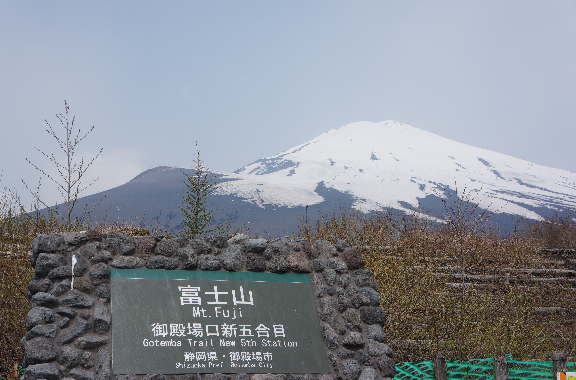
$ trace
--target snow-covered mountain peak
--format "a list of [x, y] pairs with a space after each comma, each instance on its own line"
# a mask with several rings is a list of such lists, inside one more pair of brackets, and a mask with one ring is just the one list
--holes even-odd
[[301, 206], [322, 202], [323, 197], [316, 192], [319, 183], [328, 188], [353, 196], [355, 206], [367, 212], [385, 207], [404, 209], [417, 207], [420, 201], [429, 196], [434, 196], [448, 186], [453, 189], [456, 182], [460, 190], [466, 188], [480, 193], [477, 199], [481, 207], [538, 219], [535, 210], [540, 207], [564, 208], [576, 206], [576, 174], [563, 170], [548, 168], [509, 156], [453, 141], [414, 127], [393, 121], [374, 123], [364, 121], [350, 124], [328, 131], [305, 143], [268, 158], [262, 159], [239, 169], [235, 172], [237, 180], [229, 181], [221, 185], [220, 193], [235, 193], [258, 205], [273, 204], [288, 206]]

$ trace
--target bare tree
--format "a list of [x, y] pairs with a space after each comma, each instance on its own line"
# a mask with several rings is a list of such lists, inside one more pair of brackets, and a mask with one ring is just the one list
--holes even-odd
[[[56, 184], [58, 190], [62, 196], [66, 207], [66, 214], [62, 215], [56, 207], [53, 211], [69, 225], [72, 221], [71, 214], [78, 200], [79, 194], [91, 186], [98, 178], [94, 179], [87, 185], [83, 187], [82, 182], [82, 178], [88, 169], [102, 152], [104, 148], [101, 148], [98, 154], [89, 161], [85, 161], [83, 156], [79, 159], [75, 158], [76, 148], [93, 130], [94, 126], [91, 127], [89, 131], [82, 135], [80, 129], [74, 131], [75, 115], [69, 120], [69, 107], [65, 99], [65, 113], [55, 115], [59, 120], [61, 125], [65, 132], [65, 136], [59, 136], [46, 119], [45, 121], [48, 127], [45, 131], [54, 138], [66, 156], [66, 162], [59, 162], [53, 153], [47, 154], [42, 150], [35, 148], [51, 162], [56, 168], [58, 176], [51, 175], [26, 158], [26, 161], [46, 177]], [[35, 193], [24, 183], [26, 187], [32, 194], [35, 198], [37, 202], [47, 208], [52, 209], [44, 201], [40, 199], [38, 192]], [[85, 210], [81, 217], [76, 220], [83, 221], [94, 209], [87, 211]]]

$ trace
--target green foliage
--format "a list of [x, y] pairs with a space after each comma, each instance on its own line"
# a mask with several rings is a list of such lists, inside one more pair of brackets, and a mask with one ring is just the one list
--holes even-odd
[[180, 208], [183, 218], [181, 236], [190, 238], [196, 235], [207, 234], [214, 232], [228, 236], [237, 233], [238, 229], [232, 231], [231, 223], [233, 218], [225, 224], [218, 223], [214, 227], [214, 221], [216, 214], [215, 210], [210, 208], [209, 196], [213, 193], [217, 186], [216, 180], [217, 176], [211, 174], [207, 168], [203, 166], [203, 162], [200, 158], [200, 153], [198, 149], [194, 163], [194, 174], [192, 175], [182, 172], [186, 178], [184, 182], [186, 189], [184, 190], [183, 203]]

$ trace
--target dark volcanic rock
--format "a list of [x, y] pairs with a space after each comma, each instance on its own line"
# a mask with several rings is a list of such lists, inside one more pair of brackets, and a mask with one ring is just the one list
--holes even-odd
[[29, 289], [31, 295], [33, 295], [39, 292], [47, 292], [50, 288], [52, 286], [52, 282], [48, 279], [46, 278], [40, 279], [35, 277], [29, 284], [28, 290]]
[[339, 342], [339, 337], [335, 330], [328, 324], [327, 323], [323, 323], [322, 328], [322, 335], [327, 347], [330, 349], [334, 349], [338, 347], [340, 343]]
[[172, 270], [177, 268], [179, 264], [177, 259], [170, 257], [156, 256], [146, 261], [146, 264], [145, 264], [148, 269], [165, 269]]
[[355, 249], [350, 249], [348, 250], [342, 254], [342, 257], [348, 268], [349, 269], [354, 269], [363, 268], [364, 266], [364, 260], [361, 254]]
[[351, 332], [345, 336], [343, 340], [343, 345], [349, 347], [360, 347], [364, 346], [364, 342], [361, 334], [356, 332]]
[[32, 307], [39, 306], [43, 306], [52, 307], [57, 305], [58, 303], [58, 298], [50, 294], [42, 292], [39, 292], [32, 296], [31, 303]]
[[58, 339], [60, 343], [64, 344], [72, 342], [73, 340], [89, 331], [90, 327], [89, 322], [82, 319], [76, 319], [73, 325], [61, 331]]
[[324, 259], [313, 259], [312, 262], [314, 269], [317, 272], [321, 272], [325, 269], [326, 265], [326, 260]]
[[92, 266], [88, 273], [92, 284], [96, 286], [109, 281], [111, 273], [109, 266], [104, 263], [99, 263]]
[[327, 257], [338, 256], [338, 252], [336, 248], [328, 241], [324, 240], [320, 240], [316, 241], [316, 243], [317, 248], [318, 246], [319, 254], [320, 256]]
[[342, 359], [350, 359], [354, 357], [355, 356], [355, 352], [354, 351], [343, 348], [340, 348], [337, 352], [337, 356]]
[[20, 380], [36, 380], [40, 379], [51, 380], [59, 380], [59, 373], [58, 369], [54, 364], [46, 363], [31, 365], [27, 367], [24, 374]]
[[79, 351], [71, 347], [67, 346], [63, 346], [61, 349], [61, 353], [60, 357], [58, 361], [59, 363], [67, 368], [73, 368], [78, 366], [80, 362], [80, 355]]
[[351, 303], [350, 300], [345, 291], [341, 290], [337, 290], [338, 300], [338, 309], [340, 313], [344, 312], [347, 308], [351, 307]]
[[377, 371], [373, 368], [369, 367], [365, 367], [362, 371], [358, 380], [376, 380], [377, 378]]
[[110, 265], [111, 267], [121, 269], [133, 269], [142, 265], [142, 261], [140, 258], [133, 256], [119, 256], [114, 259]]
[[200, 270], [207, 271], [214, 271], [219, 270], [222, 266], [222, 260], [218, 257], [213, 255], [207, 254], [203, 255], [198, 258], [198, 267]]
[[89, 351], [84, 351], [81, 356], [80, 359], [80, 365], [85, 368], [91, 368], [94, 366], [95, 362], [92, 353], [88, 352]]
[[72, 319], [77, 315], [77, 311], [71, 308], [67, 307], [60, 307], [56, 309], [55, 308], [55, 312], [61, 315], [63, 315], [71, 319]]
[[321, 275], [314, 273], [315, 274], [311, 274], [311, 282], [313, 289], [315, 297], [321, 298], [323, 297], [325, 293], [325, 289]]
[[44, 307], [33, 307], [28, 313], [25, 321], [27, 330], [31, 330], [35, 326], [42, 324], [49, 324], [54, 322], [54, 315], [51, 309]]
[[89, 371], [78, 368], [73, 368], [69, 373], [69, 374], [73, 379], [78, 380], [94, 380], [94, 375], [92, 371]]
[[56, 337], [57, 329], [54, 324], [49, 324], [47, 325], [38, 325], [32, 328], [24, 337], [24, 341], [30, 340], [35, 338], [41, 336], [48, 338], [52, 338]]
[[346, 249], [350, 248], [350, 246], [346, 241], [342, 240], [338, 240], [334, 245], [336, 249], [340, 252], [344, 252]]
[[337, 311], [337, 303], [335, 299], [329, 298], [323, 298], [318, 301], [318, 310], [320, 319], [325, 322], [329, 323], [332, 325], [334, 325], [337, 319], [338, 314]]
[[97, 304], [94, 310], [94, 318], [93, 316], [94, 324], [94, 331], [100, 334], [107, 333], [110, 327], [111, 319], [108, 310], [106, 306], [102, 304]]
[[67, 265], [65, 258], [62, 255], [58, 254], [40, 253], [36, 259], [35, 272], [35, 277], [40, 278], [47, 276], [50, 271], [58, 267]]
[[84, 294], [76, 289], [71, 289], [66, 296], [66, 297], [61, 300], [61, 304], [67, 306], [77, 308], [91, 308], [94, 304], [94, 300], [89, 296]]
[[178, 248], [176, 255], [182, 264], [182, 269], [187, 270], [192, 270], [196, 269], [197, 265], [197, 256], [193, 249], [186, 248], [180, 248], [179, 250]]
[[356, 360], [344, 360], [342, 363], [342, 369], [343, 367], [342, 374], [343, 374], [345, 379], [357, 380], [360, 375], [361, 371], [361, 367], [360, 366]]
[[64, 241], [66, 245], [70, 245], [74, 246], [79, 244], [88, 240], [88, 239], [85, 232], [68, 232], [63, 234]]
[[145, 237], [141, 237], [135, 238], [136, 252], [136, 254], [143, 254], [147, 255], [152, 254], [153, 251], [156, 244], [156, 241], [154, 237], [150, 236], [143, 236]]
[[327, 264], [328, 268], [333, 269], [337, 272], [340, 273], [346, 273], [348, 272], [348, 268], [345, 262], [341, 258], [337, 257], [335, 257], [327, 259]]
[[320, 254], [317, 244], [309, 242], [310, 241], [303, 241], [302, 243], [302, 247], [304, 252], [309, 258], [313, 260], [318, 258]]
[[75, 342], [76, 347], [83, 349], [92, 349], [100, 347], [108, 343], [108, 336], [102, 336], [88, 335], [77, 339], [76, 344]]
[[223, 266], [227, 271], [237, 272], [242, 270], [244, 261], [242, 250], [241, 246], [235, 245], [231, 245], [233, 246], [228, 247], [222, 256]]
[[190, 240], [189, 244], [190, 246], [194, 251], [197, 255], [211, 254], [212, 252], [212, 247], [203, 239], [198, 237], [191, 240]]
[[337, 280], [337, 274], [335, 270], [331, 269], [326, 269], [323, 273], [323, 275], [325, 279], [328, 286], [332, 286], [336, 284]]
[[110, 288], [108, 284], [101, 284], [96, 288], [95, 295], [98, 299], [102, 300], [102, 302], [109, 303], [110, 301]]
[[110, 351], [104, 349], [98, 350], [98, 363], [96, 369], [96, 380], [111, 380], [111, 355]]
[[128, 235], [121, 234], [117, 234], [117, 242], [115, 251], [119, 254], [124, 256], [129, 255], [133, 255], [136, 251], [136, 246], [135, 239]]
[[361, 316], [363, 322], [369, 325], [378, 324], [382, 326], [385, 324], [386, 316], [384, 310], [378, 307], [365, 306], [360, 308], [360, 312]]
[[43, 363], [52, 361], [57, 359], [59, 355], [57, 348], [54, 345], [51, 339], [41, 336], [24, 342], [24, 353], [25, 351], [24, 361], [26, 366], [30, 365]]
[[394, 360], [385, 355], [384, 356], [372, 358], [377, 365], [380, 370], [383, 377], [388, 377], [392, 378], [395, 376], [396, 372]]
[[372, 339], [378, 342], [383, 343], [386, 341], [386, 336], [381, 326], [379, 325], [373, 324], [375, 325], [370, 325], [365, 327], [366, 333], [368, 339]]
[[178, 243], [179, 242], [174, 239], [163, 239], [157, 243], [154, 252], [157, 254], [168, 257], [172, 256], [176, 251], [180, 248]]
[[370, 288], [365, 288], [361, 289], [361, 292], [368, 297], [370, 306], [380, 306], [380, 297], [378, 293], [374, 289]]
[[228, 242], [224, 236], [218, 235], [210, 235], [205, 238], [206, 242], [207, 242], [215, 247], [220, 249], [225, 248], [228, 246]]
[[291, 267], [289, 263], [287, 262], [283, 256], [274, 256], [267, 262], [266, 267], [269, 272], [276, 273], [285, 273], [289, 271]]
[[266, 269], [266, 260], [261, 256], [257, 254], [253, 253], [248, 253], [247, 255], [246, 264], [246, 268], [248, 271], [259, 272], [264, 272]]
[[60, 245], [64, 243], [64, 239], [62, 235], [54, 233], [49, 235], [40, 234], [33, 240], [32, 245], [32, 258], [31, 262], [32, 266], [36, 266], [36, 259], [40, 253], [50, 253], [57, 252], [60, 246]]
[[56, 297], [60, 296], [67, 292], [71, 287], [71, 280], [69, 279], [65, 279], [56, 285], [50, 293], [51, 294]]
[[357, 270], [353, 275], [353, 279], [358, 287], [370, 287], [374, 289], [374, 290], [378, 290], [378, 286], [374, 277], [373, 273], [369, 270]]
[[259, 239], [250, 239], [244, 243], [244, 248], [245, 248], [247, 252], [261, 253], [265, 251], [266, 247], [267, 241], [266, 239], [261, 238]]

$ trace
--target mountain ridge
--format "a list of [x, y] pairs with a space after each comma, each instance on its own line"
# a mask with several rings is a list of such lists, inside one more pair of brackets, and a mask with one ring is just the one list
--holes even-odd
[[[510, 156], [460, 143], [395, 121], [385, 121], [380, 123], [364, 122], [353, 123], [326, 132], [309, 141], [272, 156], [257, 160], [232, 172], [210, 171], [217, 176], [218, 187], [210, 197], [213, 207], [221, 213], [220, 221], [237, 213], [236, 223], [248, 225], [254, 233], [276, 235], [296, 232], [299, 221], [306, 214], [312, 222], [316, 213], [332, 212], [342, 206], [356, 208], [367, 213], [388, 209], [406, 213], [427, 211], [431, 217], [439, 217], [443, 212], [440, 193], [455, 195], [457, 185], [460, 196], [466, 188], [466, 193], [475, 195], [479, 210], [498, 211], [494, 219], [509, 227], [519, 218], [538, 219], [552, 214], [572, 211], [576, 205], [576, 174], [564, 170], [549, 168]], [[143, 224], [150, 227], [155, 225], [171, 232], [177, 232], [181, 222], [180, 207], [182, 200], [184, 173], [193, 174], [193, 167], [159, 166], [144, 171], [125, 184], [109, 190], [95, 218], [121, 219], [148, 218]], [[82, 198], [81, 203], [91, 204], [102, 197], [96, 194]]]

